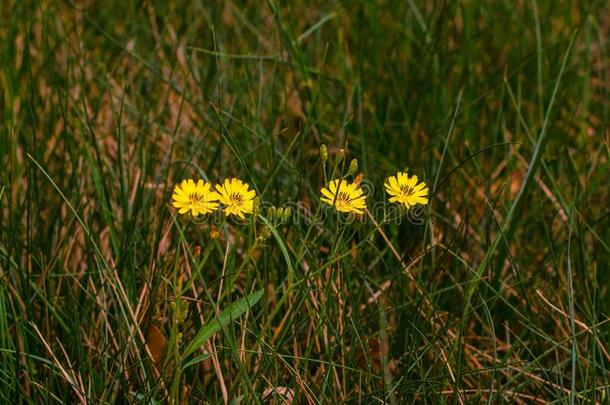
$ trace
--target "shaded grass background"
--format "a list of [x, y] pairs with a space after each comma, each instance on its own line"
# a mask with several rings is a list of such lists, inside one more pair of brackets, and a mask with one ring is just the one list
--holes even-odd
[[[608, 97], [610, 11], [605, 1], [421, 1], [205, 2], [183, 0], [174, 2], [8, 1], [0, 5], [0, 110], [2, 114], [0, 208], [0, 401], [5, 402], [142, 401], [227, 402], [412, 402], [602, 402], [608, 395], [608, 264], [610, 259]], [[331, 168], [340, 147], [359, 162], [361, 173], [377, 187], [369, 202], [382, 201], [382, 178], [406, 167], [435, 188], [422, 224], [382, 225], [391, 247], [370, 221], [345, 227], [332, 215], [321, 225], [312, 222], [324, 178], [318, 152], [320, 143], [329, 145]], [[311, 207], [263, 241], [264, 226], [226, 224], [217, 240], [210, 237], [209, 227], [178, 218], [168, 205], [173, 185], [187, 176], [214, 180], [234, 175], [249, 181], [265, 201], [279, 206], [301, 200]], [[197, 331], [237, 299], [263, 288], [263, 299], [197, 351], [212, 355], [180, 373], [184, 348]], [[407, 268], [391, 252], [395, 247]]]

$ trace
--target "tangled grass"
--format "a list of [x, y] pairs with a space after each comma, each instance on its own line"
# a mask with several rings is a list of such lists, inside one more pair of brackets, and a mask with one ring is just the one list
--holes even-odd
[[[177, 0], [173, 2], [9, 0], [0, 4], [0, 163], [0, 402], [38, 403], [337, 403], [341, 402], [438, 403], [582, 403], [607, 401], [609, 392], [610, 218], [609, 53], [610, 11], [606, 1], [312, 1], [258, 2]], [[352, 158], [359, 162], [353, 176], [377, 186], [366, 191], [367, 206], [384, 201], [384, 178], [401, 171], [415, 174], [429, 186], [429, 202], [414, 221], [391, 221], [371, 209], [354, 221], [326, 209], [319, 198], [334, 166], [345, 175]], [[181, 215], [171, 204], [172, 189], [184, 179], [195, 178], [215, 183], [232, 176], [245, 180], [267, 206], [240, 223], [215, 217], [199, 223]], [[299, 209], [284, 210], [298, 201]]]

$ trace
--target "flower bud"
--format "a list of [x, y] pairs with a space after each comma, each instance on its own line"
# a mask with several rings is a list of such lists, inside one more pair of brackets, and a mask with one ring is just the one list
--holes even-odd
[[338, 163], [342, 162], [345, 156], [345, 151], [342, 147], [337, 153], [337, 157], [336, 158]]
[[352, 159], [350, 163], [347, 175], [351, 175], [355, 174], [358, 169], [358, 163], [357, 159]]
[[328, 158], [328, 152], [327, 148], [325, 144], [322, 144], [319, 149], [320, 158], [321, 158], [323, 164], [325, 164], [327, 162]]
[[272, 222], [275, 217], [276, 213], [276, 208], [273, 206], [271, 206], [267, 208], [267, 219]]
[[286, 207], [284, 210], [283, 216], [282, 218], [284, 222], [288, 222], [290, 219], [292, 214], [292, 210], [291, 207]]
[[211, 239], [216, 239], [220, 236], [220, 232], [218, 228], [214, 225], [212, 225], [210, 229], [209, 234]]
[[199, 258], [201, 255], [202, 251], [202, 247], [198, 245], [196, 245], [193, 249], [193, 255], [195, 258]]
[[276, 209], [276, 214], [275, 214], [277, 219], [282, 219], [284, 211], [285, 210], [281, 207], [280, 207]]

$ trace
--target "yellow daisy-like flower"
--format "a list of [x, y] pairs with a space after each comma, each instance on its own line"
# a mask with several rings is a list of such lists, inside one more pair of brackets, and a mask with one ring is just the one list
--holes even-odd
[[327, 187], [321, 189], [321, 201], [329, 205], [334, 206], [336, 210], [340, 212], [353, 213], [361, 215], [366, 207], [366, 197], [363, 191], [357, 183], [349, 183], [344, 180], [339, 180], [335, 179], [330, 182]]
[[197, 216], [200, 214], [206, 214], [214, 211], [218, 209], [218, 200], [220, 196], [216, 192], [211, 189], [211, 184], [207, 183], [202, 180], [198, 180], [196, 184], [191, 178], [187, 180], [183, 180], [181, 184], [175, 186], [172, 198], [173, 200], [172, 205], [178, 209], [179, 214], [186, 214], [190, 211], [193, 216]]
[[417, 204], [422, 204], [424, 205], [428, 203], [428, 194], [429, 190], [424, 182], [418, 183], [418, 178], [415, 174], [410, 178], [406, 172], [400, 172], [395, 176], [391, 176], [386, 179], [385, 186], [387, 193], [392, 196], [389, 199], [390, 202], [396, 202], [403, 205], [408, 208]]
[[235, 215], [245, 220], [244, 214], [252, 214], [254, 209], [254, 199], [256, 195], [255, 190], [249, 190], [249, 185], [238, 179], [233, 178], [231, 179], [226, 179], [222, 185], [216, 185], [216, 189], [219, 194], [219, 200], [224, 206], [224, 212], [228, 215]]

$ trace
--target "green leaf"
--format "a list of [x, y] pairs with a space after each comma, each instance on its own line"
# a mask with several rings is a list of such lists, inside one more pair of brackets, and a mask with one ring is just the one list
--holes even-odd
[[182, 371], [186, 370], [187, 368], [211, 357], [213, 355], [210, 353], [205, 353], [203, 354], [195, 357], [186, 363], [182, 366]]
[[219, 317], [211, 319], [204, 327], [200, 329], [188, 345], [183, 354], [184, 359], [194, 352], [222, 328], [246, 312], [249, 308], [253, 306], [259, 301], [264, 291], [261, 289], [232, 303], [221, 313]]

